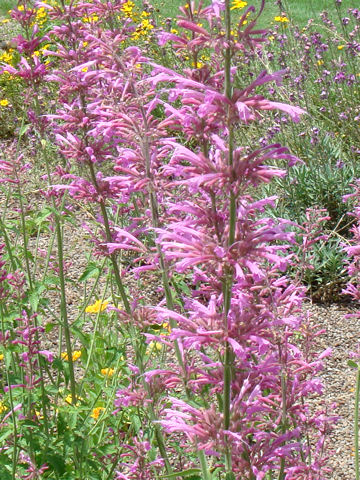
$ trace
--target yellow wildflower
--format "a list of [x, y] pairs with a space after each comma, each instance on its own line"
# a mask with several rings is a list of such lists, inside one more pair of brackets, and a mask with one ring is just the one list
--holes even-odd
[[157, 342], [151, 341], [148, 346], [146, 352], [147, 355], [149, 355], [154, 352], [154, 353], [158, 352], [162, 350], [162, 344], [159, 342]]
[[289, 22], [289, 19], [285, 16], [278, 16], [274, 17], [274, 19], [276, 22], [285, 23]]
[[196, 65], [195, 66], [195, 62], [192, 62], [192, 67], [197, 68], [199, 69], [203, 67], [204, 64], [201, 62], [197, 61]]
[[324, 63], [324, 61], [322, 60], [318, 60], [317, 63], [319, 66], [323, 65]]
[[249, 4], [245, 1], [239, 0], [233, 0], [231, 8], [231, 10], [240, 9], [242, 9], [248, 5]]
[[13, 55], [12, 56], [11, 52], [5, 52], [1, 55], [0, 56], [0, 61], [4, 62], [5, 63], [10, 64], [12, 63]]
[[24, 9], [25, 9], [23, 5], [19, 5], [17, 8], [18, 11], [24, 11]]
[[93, 410], [92, 414], [90, 416], [96, 420], [98, 419], [102, 411], [106, 410], [105, 409], [104, 407], [95, 407]]
[[91, 23], [95, 22], [99, 20], [99, 17], [95, 14], [92, 15], [88, 17], [83, 17], [82, 20], [83, 23]]
[[111, 368], [104, 368], [102, 369], [101, 370], [101, 374], [108, 377], [112, 377], [114, 375], [115, 371], [115, 369]]
[[346, 46], [344, 45], [338, 45], [337, 49], [340, 50], [341, 50]]
[[4, 413], [7, 409], [7, 408], [0, 400], [0, 414]]
[[1, 362], [4, 358], [4, 354], [0, 354], [0, 360]]
[[121, 10], [125, 15], [127, 17], [131, 17], [133, 9], [135, 6], [134, 2], [133, 2], [130, 0], [128, 1], [122, 5]]
[[[81, 352], [80, 350], [76, 350], [72, 352], [72, 361], [74, 361], [78, 360], [81, 356]], [[68, 354], [65, 352], [64, 351], [61, 355], [61, 358], [66, 361], [68, 361]]]
[[101, 302], [101, 300], [97, 300], [93, 305], [90, 305], [86, 307], [85, 312], [88, 313], [96, 313], [101, 312], [105, 310], [109, 302], [107, 301]]
[[11, 20], [7, 19], [4, 19], [0, 22], [3, 24], [7, 23]]
[[9, 105], [9, 101], [7, 99], [3, 99], [1, 100], [0, 101], [0, 106], [4, 107]]
[[[65, 402], [69, 404], [70, 406], [72, 403], [72, 395], [70, 394], [65, 397]], [[78, 406], [79, 404], [79, 400], [84, 400], [80, 397], [77, 396], [75, 397], [76, 401], [75, 406]]]

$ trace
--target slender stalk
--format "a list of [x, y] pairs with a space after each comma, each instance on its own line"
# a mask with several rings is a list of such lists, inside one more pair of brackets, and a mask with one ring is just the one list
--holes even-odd
[[24, 205], [22, 195], [21, 182], [19, 178], [18, 185], [18, 191], [20, 207], [21, 230], [23, 239], [25, 261], [26, 269], [29, 285], [30, 290], [32, 291], [33, 287], [32, 277], [29, 260], [28, 249], [28, 236], [26, 230], [25, 213], [24, 209]]
[[[124, 306], [125, 310], [128, 314], [131, 314], [131, 309], [129, 301], [122, 281], [120, 272], [115, 253], [112, 253], [110, 257], [114, 273], [116, 283]], [[106, 209], [105, 203], [102, 199], [99, 203], [104, 223], [106, 238], [109, 243], [112, 239], [112, 236], [110, 228], [110, 224], [108, 216]], [[90, 161], [89, 166], [92, 181], [97, 191], [99, 192], [99, 188], [95, 172], [94, 166]]]
[[[152, 406], [149, 406], [149, 412], [150, 420], [154, 423], [155, 435], [160, 453], [164, 460], [166, 469], [168, 474], [172, 474], [173, 473], [166, 451], [166, 444], [159, 424], [155, 423], [157, 419], [155, 412]], [[111, 258], [116, 283], [126, 311], [130, 316], [132, 313], [125, 289], [121, 279], [120, 271], [116, 259], [116, 255], [112, 253]], [[107, 241], [111, 241], [112, 238], [109, 221], [104, 201], [100, 201], [100, 206], [104, 223]], [[92, 182], [99, 193], [99, 189], [93, 164], [91, 162], [89, 165], [92, 181]], [[144, 382], [144, 388], [148, 390], [148, 385]]]
[[359, 366], [357, 371], [356, 386], [355, 401], [354, 424], [354, 441], [355, 453], [355, 466], [356, 480], [360, 480], [360, 475], [359, 452], [359, 413], [360, 391], [360, 368]]
[[12, 250], [9, 237], [7, 234], [5, 225], [0, 216], [0, 229], [3, 235], [4, 241], [6, 246], [6, 250], [9, 257], [12, 269], [14, 272], [16, 269], [16, 262], [14, 257], [12, 253]]
[[[71, 399], [71, 404], [76, 405], [76, 387], [74, 371], [74, 366], [72, 358], [72, 351], [70, 327], [67, 310], [67, 301], [65, 283], [64, 261], [63, 240], [63, 236], [61, 220], [59, 213], [59, 209], [57, 209], [55, 199], [53, 199], [52, 202], [55, 213], [54, 215], [55, 225], [55, 234], [57, 242], [57, 248], [59, 267], [59, 275], [61, 299], [60, 300], [60, 339], [62, 336], [62, 331], [63, 329], [65, 339], [66, 351], [68, 359], [70, 383]], [[43, 150], [43, 156], [45, 163], [49, 185], [51, 182], [51, 175], [49, 161], [44, 149]], [[64, 203], [64, 199], [62, 200], [60, 211]], [[59, 345], [59, 354], [61, 350], [61, 345]], [[50, 256], [50, 250], [48, 253], [48, 259]]]
[[65, 283], [64, 262], [63, 243], [63, 239], [60, 220], [56, 214], [56, 229], [57, 245], [59, 265], [59, 274], [61, 297], [61, 305], [60, 307], [62, 323], [64, 328], [64, 334], [67, 354], [69, 367], [70, 384], [70, 388], [72, 400], [71, 402], [74, 406], [76, 403], [76, 387], [73, 362], [72, 357], [72, 350], [70, 329], [70, 325], [68, 319], [66, 298]]
[[207, 462], [205, 454], [203, 450], [198, 450], [198, 457], [200, 461], [201, 468], [202, 474], [202, 480], [211, 480], [211, 475], [209, 471]]
[[[230, 345], [226, 339], [224, 357], [224, 372], [223, 405], [224, 429], [228, 431], [230, 424], [231, 402], [231, 388], [233, 355]], [[225, 95], [228, 99], [232, 99], [231, 64], [231, 19], [230, 0], [225, 0], [225, 34], [227, 46], [225, 50], [225, 63], [224, 67], [225, 77], [225, 86], [224, 91]], [[230, 311], [233, 281], [233, 272], [229, 270], [226, 274], [223, 284], [224, 306], [223, 310], [224, 316], [224, 327], [225, 337], [227, 337], [228, 331], [228, 315]], [[234, 243], [235, 238], [236, 216], [236, 198], [234, 192], [230, 192], [229, 231], [228, 248]], [[231, 114], [231, 109], [228, 108], [227, 128], [228, 132], [228, 163], [231, 168], [233, 162], [233, 145], [234, 141]], [[225, 468], [227, 474], [231, 474], [232, 468], [231, 447], [227, 442], [225, 456]]]

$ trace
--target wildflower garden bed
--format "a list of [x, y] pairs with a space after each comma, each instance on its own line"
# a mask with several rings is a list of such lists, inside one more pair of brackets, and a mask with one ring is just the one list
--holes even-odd
[[7, 3], [1, 22], [0, 60], [0, 479], [105, 480], [109, 479], [272, 480], [360, 480], [358, 418], [360, 376], [358, 335], [359, 267], [359, 99], [360, 11], [352, 0], [335, 0], [326, 13], [317, 5], [308, 19], [289, 2], [256, 1], [254, 6], [238, 0], [184, 1], [176, 15], [175, 5], [117, 0], [21, 0]]

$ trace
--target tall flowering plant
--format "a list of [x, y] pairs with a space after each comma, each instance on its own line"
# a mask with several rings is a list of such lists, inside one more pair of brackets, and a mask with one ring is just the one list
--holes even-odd
[[[167, 260], [177, 272], [191, 274], [194, 287], [191, 297], [183, 299], [183, 312], [158, 307], [159, 322], [171, 318], [178, 323], [169, 336], [171, 340], [181, 341], [187, 376], [181, 380], [187, 385], [188, 397], [182, 398], [173, 393], [164, 399], [163, 419], [161, 423], [167, 432], [182, 435], [185, 448], [202, 450], [211, 458], [212, 466], [224, 471], [226, 479], [239, 478], [259, 479], [266, 478], [325, 478], [324, 440], [332, 420], [323, 412], [311, 415], [306, 400], [309, 395], [322, 392], [321, 382], [315, 376], [322, 367], [321, 359], [331, 352], [326, 351], [318, 355], [311, 349], [314, 338], [301, 313], [303, 290], [291, 284], [284, 274], [291, 260], [290, 245], [295, 241], [285, 222], [264, 217], [265, 207], [274, 202], [274, 198], [255, 200], [250, 193], [260, 185], [286, 173], [276, 166], [283, 159], [291, 165], [297, 161], [282, 145], [274, 144], [255, 150], [249, 145], [237, 146], [237, 129], [260, 118], [265, 110], [283, 110], [296, 122], [303, 112], [300, 108], [269, 100], [256, 93], [256, 87], [272, 81], [280, 83], [283, 72], [271, 74], [263, 72], [248, 86], [239, 86], [234, 77], [240, 69], [242, 52], [247, 48], [257, 49], [264, 40], [265, 31], [255, 30], [255, 20], [247, 20], [254, 10], [251, 6], [240, 18], [236, 31], [232, 31], [230, 1], [215, 1], [207, 8], [187, 2], [178, 25], [185, 31], [180, 35], [166, 33], [160, 34], [160, 42], [172, 41], [176, 50], [194, 58], [193, 68], [181, 73], [158, 65], [154, 65], [152, 84], [170, 83], [168, 100], [163, 103], [175, 130], [181, 122], [186, 137], [196, 143], [192, 150], [177, 142], [167, 142], [174, 149], [170, 160], [163, 168], [179, 190], [186, 192], [186, 201], [170, 201], [168, 209], [176, 220], [157, 230], [159, 242]], [[199, 67], [196, 60], [201, 49], [210, 49], [213, 54], [210, 64]], [[176, 370], [155, 372], [148, 375], [182, 376]], [[169, 344], [169, 339], [148, 335], [148, 339]], [[300, 330], [304, 348], [303, 352], [294, 337]], [[203, 477], [209, 479], [207, 466], [202, 465]], [[315, 454], [311, 452], [311, 440], [316, 444]], [[199, 26], [206, 22], [209, 28]], [[181, 104], [175, 107], [174, 100]]]
[[[196, 451], [203, 480], [219, 477], [227, 479], [322, 479], [326, 472], [325, 440], [332, 421], [325, 411], [312, 413], [306, 398], [323, 390], [317, 375], [328, 352], [317, 354], [314, 344], [317, 333], [301, 313], [303, 290], [287, 279], [286, 270], [292, 259], [291, 248], [294, 238], [286, 221], [266, 218], [266, 207], [274, 203], [276, 198], [256, 199], [256, 188], [286, 174], [278, 165], [287, 161], [290, 166], [298, 160], [279, 144], [270, 144], [254, 150], [253, 145], [240, 144], [238, 131], [252, 122], [261, 121], [267, 110], [281, 110], [297, 123], [304, 110], [266, 98], [257, 89], [271, 82], [281, 83], [284, 72], [261, 72], [248, 86], [242, 77], [243, 53], [260, 49], [267, 32], [256, 29], [255, 8], [244, 9], [235, 23], [231, 15], [247, 3], [214, 0], [205, 8], [201, 2], [187, 1], [178, 23], [181, 33], [159, 32], [159, 45], [165, 49], [168, 41], [179, 58], [190, 61], [190, 67], [180, 70], [165, 67], [128, 42], [135, 30], [128, 16], [117, 22], [128, 2], [61, 2], [57, 7], [41, 4], [58, 23], [48, 35], [57, 45], [57, 50], [44, 52], [58, 61], [46, 80], [59, 83], [59, 110], [47, 118], [53, 122], [53, 136], [61, 151], [63, 163], [50, 178], [62, 179], [48, 191], [54, 196], [65, 191], [75, 200], [84, 202], [95, 215], [98, 235], [88, 226], [98, 254], [109, 257], [122, 306], [112, 307], [129, 330], [131, 347], [128, 378], [116, 395], [117, 412], [141, 412], [142, 428], [135, 439], [127, 438], [116, 473], [117, 478], [151, 478], [152, 471], [164, 468], [171, 477], [184, 467], [190, 473], [199, 471], [194, 460]], [[159, 268], [164, 285], [165, 301], [153, 309], [129, 301], [117, 255], [124, 250], [135, 252], [141, 265], [137, 272]], [[153, 347], [172, 353], [167, 364], [149, 368]], [[180, 441], [188, 460], [180, 463], [176, 443]], [[187, 289], [179, 290], [174, 279], [179, 276], [185, 277]], [[156, 335], [152, 325], [167, 325], [167, 334]], [[72, 404], [77, 405], [75, 375], [72, 379]], [[151, 452], [149, 440], [158, 447], [161, 459]], [[66, 319], [64, 290], [63, 315]]]

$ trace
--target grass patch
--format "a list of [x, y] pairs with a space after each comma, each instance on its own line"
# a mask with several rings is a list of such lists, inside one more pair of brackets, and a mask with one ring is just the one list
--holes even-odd
[[0, 15], [3, 16], [8, 16], [8, 11], [13, 8], [15, 7], [17, 2], [14, 0], [1, 0], [0, 5]]
[[[309, 18], [314, 18], [315, 21], [320, 20], [319, 14], [326, 9], [335, 22], [337, 15], [337, 11], [335, 1], [321, 0], [287, 0], [283, 1], [283, 10], [292, 22], [300, 26], [305, 25]], [[173, 0], [164, 2], [160, 0], [153, 0], [151, 3], [158, 13], [163, 17], [176, 17], [179, 13], [179, 7], [185, 4], [184, 0]], [[280, 14], [280, 10], [275, 1], [266, 1], [264, 11], [259, 20], [259, 26], [268, 27], [274, 22], [274, 17]], [[358, 7], [358, 0], [343, 0], [341, 7], [341, 11], [345, 16], [348, 8], [354, 8]], [[261, 0], [248, 1], [248, 5], [254, 5], [258, 10], [261, 5]], [[204, 1], [204, 5], [208, 5], [211, 1]]]

